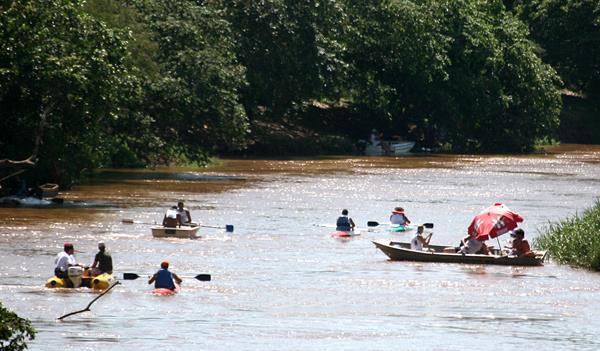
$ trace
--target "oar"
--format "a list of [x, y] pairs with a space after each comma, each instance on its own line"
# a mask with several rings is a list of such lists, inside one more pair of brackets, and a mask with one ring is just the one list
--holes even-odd
[[[224, 226], [218, 226], [210, 225], [195, 223], [191, 222], [193, 223], [189, 223], [189, 225], [194, 226], [206, 227], [210, 228], [225, 229], [227, 233], [228, 232], [233, 232], [234, 230], [234, 226], [230, 224], [228, 224]], [[134, 221], [133, 219], [125, 218], [126, 219], [122, 219], [122, 223], [129, 224], [142, 224], [153, 225], [157, 225], [157, 223], [150, 223], [146, 222]]]
[[[386, 224], [380, 223], [376, 221], [368, 221], [367, 224], [368, 227], [376, 227], [382, 225], [388, 225]], [[424, 223], [420, 225], [424, 226], [426, 228], [430, 229], [434, 227], [434, 224], [432, 223]]]
[[129, 224], [141, 224], [156, 225], [156, 223], [152, 223], [137, 221], [132, 220], [134, 219], [124, 218], [126, 219], [122, 219], [122, 223]]
[[[183, 276], [180, 278], [194, 278], [200, 281], [211, 281], [211, 275], [209, 274], [199, 274], [194, 277], [187, 276]], [[123, 279], [126, 280], [134, 280], [140, 278], [141, 276], [135, 273], [123, 273]]]
[[121, 282], [117, 281], [89, 303], [86, 308], [81, 310], [69, 313], [58, 318], [58, 320], [61, 320], [69, 316], [80, 313], [88, 311], [90, 311], [90, 306], [101, 297], [108, 293], [112, 288], [120, 283]]

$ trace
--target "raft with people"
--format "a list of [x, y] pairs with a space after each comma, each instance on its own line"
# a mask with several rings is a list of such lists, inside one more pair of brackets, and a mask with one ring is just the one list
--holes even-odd
[[45, 285], [48, 288], [72, 288], [87, 287], [91, 289], [100, 290], [106, 289], [118, 280], [111, 274], [105, 273], [95, 276], [92, 275], [92, 269], [87, 269], [77, 266], [69, 267], [68, 274], [70, 278], [61, 278], [55, 275], [48, 279]]
[[413, 250], [410, 243], [398, 242], [383, 240], [376, 240], [372, 243], [393, 261], [412, 261], [429, 262], [452, 263], [484, 264], [503, 265], [526, 266], [542, 266], [547, 255], [547, 251], [532, 251], [532, 255], [522, 256], [516, 256], [503, 254], [497, 250], [491, 250], [491, 255], [481, 254], [471, 254], [453, 253], [445, 252], [448, 246], [428, 245], [426, 250]]

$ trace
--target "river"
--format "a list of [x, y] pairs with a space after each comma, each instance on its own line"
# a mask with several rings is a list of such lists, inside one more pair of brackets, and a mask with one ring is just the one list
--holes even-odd
[[[383, 230], [362, 232], [360, 236], [344, 241], [331, 238], [326, 224], [333, 224], [343, 207], [361, 228], [369, 221], [385, 222], [394, 206], [403, 206], [413, 223], [434, 222], [432, 244], [457, 244], [475, 214], [495, 202], [502, 202], [525, 218], [522, 225], [530, 242], [546, 224], [580, 212], [598, 200], [600, 185], [600, 146], [564, 145], [544, 154], [517, 156], [430, 155], [393, 158], [333, 158], [314, 160], [227, 160], [213, 168], [105, 171], [95, 180], [62, 193], [68, 206], [53, 208], [0, 208], [0, 301], [8, 308], [31, 320], [38, 333], [29, 350], [201, 350], [463, 350], [468, 349], [513, 350], [525, 347], [546, 350], [599, 350], [600, 274], [547, 262], [543, 267], [512, 267], [404, 262], [392, 262], [370, 242], [382, 238], [408, 241], [409, 234], [389, 234]], [[127, 280], [93, 304], [90, 311], [57, 322], [57, 317], [83, 308], [98, 294], [87, 291], [59, 291], [42, 287], [53, 271], [53, 260], [66, 240], [74, 243], [78, 261], [90, 265], [99, 240], [105, 241], [112, 254], [117, 273], [130, 272], [145, 276], [136, 280]], [[147, 224], [123, 224], [125, 218], [147, 223], [161, 222], [165, 209], [180, 199], [184, 200], [194, 220], [214, 226], [235, 225], [233, 234], [214, 228], [201, 228], [202, 239], [154, 239]], [[169, 259], [172, 270], [185, 277], [207, 272], [213, 276], [209, 283], [185, 278], [180, 295], [167, 297], [152, 296], [145, 277], [156, 270], [163, 259]]]

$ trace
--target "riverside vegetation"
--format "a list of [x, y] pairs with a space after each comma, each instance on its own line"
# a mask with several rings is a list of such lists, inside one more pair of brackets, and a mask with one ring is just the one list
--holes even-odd
[[577, 214], [570, 218], [551, 224], [544, 230], [542, 234], [535, 238], [534, 245], [550, 252], [552, 258], [557, 262], [587, 269], [600, 271], [600, 199], [592, 207], [584, 211], [581, 215]]
[[[568, 141], [598, 142], [596, 114], [599, 94], [599, 12], [597, 1], [585, 0], [484, 1], [480, 0], [397, 0], [376, 1], [318, 0], [309, 1], [277, 0], [258, 1], [134, 0], [12, 0], [0, 1], [0, 166], [25, 159], [36, 166], [24, 175], [29, 183], [55, 182], [67, 187], [89, 170], [104, 167], [144, 167], [177, 162], [204, 163], [214, 154], [288, 154], [351, 153], [354, 143], [375, 128], [419, 142], [419, 146], [438, 147], [457, 152], [530, 152], [539, 140], [563, 138]], [[561, 91], [570, 92], [563, 109]], [[586, 133], [572, 132], [575, 126]]]

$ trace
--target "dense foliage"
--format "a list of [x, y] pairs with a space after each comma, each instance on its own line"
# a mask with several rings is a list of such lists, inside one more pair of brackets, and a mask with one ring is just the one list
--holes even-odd
[[[27, 159], [41, 136], [35, 180], [68, 183], [80, 175], [81, 170], [107, 166], [139, 166], [176, 162], [205, 162], [211, 154], [244, 148], [249, 140], [265, 149], [280, 150], [254, 141], [263, 137], [276, 143], [297, 134], [305, 140], [335, 141], [335, 151], [374, 128], [456, 151], [483, 152], [524, 152], [532, 149], [537, 140], [553, 137], [559, 121], [561, 80], [549, 64], [555, 66], [567, 86], [592, 94], [598, 82], [598, 1], [580, 0], [522, 1], [478, 0], [322, 0], [208, 1], [186, 0], [94, 0], [0, 0], [0, 158]], [[266, 130], [283, 126], [282, 138]], [[307, 153], [323, 149], [302, 147]]]
[[6, 309], [0, 301], [0, 350], [11, 351], [19, 351], [27, 349], [26, 341], [34, 339], [36, 331], [31, 325], [29, 321]]
[[583, 212], [583, 214], [574, 216], [557, 223], [552, 223], [544, 230], [542, 234], [535, 239], [535, 246], [549, 251], [553, 259], [560, 263], [568, 264], [573, 266], [596, 270], [600, 270], [600, 201], [597, 201], [595, 205]]
[[120, 36], [107, 29], [104, 24], [83, 13], [77, 1], [61, 0], [17, 0], [0, 2], [0, 108], [2, 115], [0, 119], [0, 155], [16, 158], [26, 158], [32, 151], [39, 124], [43, 122], [43, 145], [40, 149], [38, 167], [38, 173], [66, 183], [82, 169], [97, 166], [106, 155], [111, 124], [117, 119], [122, 96], [128, 79], [128, 73], [123, 63], [127, 51]]

